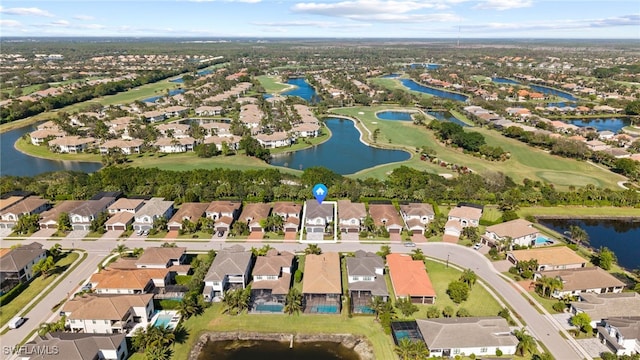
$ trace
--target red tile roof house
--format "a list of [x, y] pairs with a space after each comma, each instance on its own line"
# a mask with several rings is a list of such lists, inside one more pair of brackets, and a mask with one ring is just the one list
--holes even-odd
[[369, 212], [374, 221], [374, 222], [377, 227], [384, 226], [389, 233], [401, 233], [404, 226], [404, 224], [399, 214], [394, 205], [388, 204], [369, 204]]
[[337, 202], [338, 210], [338, 220], [339, 218], [338, 228], [341, 233], [354, 232], [359, 233], [362, 229], [363, 223], [367, 215], [366, 209], [364, 203], [353, 203], [349, 200], [340, 200]]
[[533, 246], [536, 244], [536, 240], [540, 232], [535, 228], [531, 222], [523, 219], [517, 219], [503, 223], [489, 226], [488, 226], [485, 233], [482, 237], [481, 242], [490, 245], [494, 247], [498, 246], [500, 242], [510, 238], [512, 239], [512, 244], [522, 246]]
[[261, 226], [260, 222], [268, 217], [271, 211], [271, 204], [265, 203], [249, 203], [245, 204], [242, 212], [239, 217], [238, 221], [242, 221], [246, 222], [251, 232], [262, 232], [266, 231]]
[[341, 306], [342, 284], [340, 258], [339, 254], [335, 252], [328, 252], [318, 255], [306, 255], [305, 259], [303, 287], [302, 292], [304, 299], [304, 313], [312, 313], [340, 314]]
[[404, 205], [400, 205], [400, 213], [405, 222], [406, 226], [410, 233], [415, 234], [424, 234], [425, 231], [429, 222], [434, 220], [435, 213], [431, 204], [423, 203], [412, 203]]
[[206, 216], [207, 217], [214, 220], [214, 229], [218, 232], [228, 232], [232, 224], [239, 216], [242, 205], [240, 202], [220, 201], [212, 201], [207, 208], [205, 212]]
[[283, 219], [284, 223], [283, 230], [286, 232], [297, 232], [299, 228], [300, 224], [300, 219], [302, 210], [302, 206], [298, 204], [291, 202], [274, 202], [273, 207], [272, 214], [278, 215]]
[[251, 312], [282, 312], [291, 284], [291, 272], [294, 256], [292, 253], [286, 252], [278, 253], [276, 249], [272, 249], [264, 256], [258, 256], [252, 273], [253, 281], [251, 288]]
[[394, 253], [387, 255], [387, 265], [389, 270], [391, 281], [396, 298], [410, 298], [412, 303], [421, 304], [434, 304], [436, 299], [436, 293], [425, 268], [424, 262], [417, 260], [413, 260], [410, 255]]
[[26, 215], [39, 214], [50, 208], [50, 203], [46, 200], [36, 196], [30, 196], [8, 207], [0, 212], [0, 228], [13, 228], [16, 224], [19, 218]]
[[171, 281], [171, 269], [114, 269], [108, 268], [97, 273], [93, 274], [89, 280], [95, 292], [99, 294], [137, 294], [152, 293], [156, 287], [163, 287]]
[[183, 230], [183, 223], [185, 220], [189, 221], [194, 224], [197, 224], [200, 218], [204, 216], [206, 210], [210, 205], [207, 203], [183, 203], [170, 220], [168, 221], [167, 226], [169, 231], [174, 230]]

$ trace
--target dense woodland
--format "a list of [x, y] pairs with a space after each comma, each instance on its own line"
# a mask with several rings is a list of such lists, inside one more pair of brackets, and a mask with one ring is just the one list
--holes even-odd
[[397, 168], [384, 180], [371, 179], [357, 180], [344, 177], [325, 168], [315, 167], [306, 169], [300, 177], [282, 173], [276, 169], [242, 171], [225, 169], [206, 170], [202, 169], [182, 172], [114, 166], [110, 166], [91, 174], [65, 171], [41, 174], [34, 177], [17, 177], [5, 176], [0, 179], [0, 194], [15, 191], [25, 191], [40, 195], [52, 200], [75, 199], [87, 199], [101, 191], [122, 191], [127, 197], [146, 197], [157, 196], [180, 203], [185, 202], [204, 202], [219, 199], [235, 199], [260, 202], [283, 200], [305, 200], [311, 197], [311, 187], [317, 183], [325, 183], [329, 189], [329, 198], [349, 198], [355, 201], [410, 201], [443, 203], [474, 202], [485, 204], [498, 204], [503, 211], [514, 210], [521, 206], [538, 205], [546, 206], [561, 205], [607, 205], [623, 207], [629, 206], [634, 207], [640, 206], [640, 194], [633, 190], [615, 190], [598, 188], [592, 185], [563, 192], [557, 191], [552, 185], [526, 180], [520, 185], [502, 173], [464, 174], [452, 179], [446, 179], [437, 175], [412, 169], [404, 166]]

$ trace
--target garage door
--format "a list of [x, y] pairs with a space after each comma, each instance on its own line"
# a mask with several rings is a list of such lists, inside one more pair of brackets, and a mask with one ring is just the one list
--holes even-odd
[[180, 226], [175, 225], [173, 226], [169, 226], [168, 229], [170, 231], [176, 231], [180, 230]]
[[399, 229], [391, 229], [390, 228], [389, 233], [392, 233], [396, 234], [401, 232], [401, 230]]
[[346, 232], [353, 233], [357, 233], [359, 232], [357, 228], [350, 228], [346, 230], [348, 231]]
[[295, 232], [298, 230], [295, 228], [287, 228], [286, 227], [285, 232]]
[[412, 230], [412, 234], [421, 234], [423, 233], [422, 230], [414, 230], [416, 229]]
[[125, 229], [127, 228], [123, 225], [112, 225], [108, 227], [108, 230], [123, 231], [127, 230]]
[[264, 230], [260, 227], [251, 227], [250, 231], [255, 232], [261, 232]]

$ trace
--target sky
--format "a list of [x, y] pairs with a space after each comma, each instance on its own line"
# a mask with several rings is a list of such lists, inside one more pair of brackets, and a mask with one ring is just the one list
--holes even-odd
[[416, 0], [124, 0], [76, 0], [66, 1], [44, 0], [37, 1], [19, 0], [2, 0], [0, 8], [0, 36], [107, 36], [130, 37], [260, 37], [415, 38], [554, 38], [640, 39], [640, 1], [636, 0]]

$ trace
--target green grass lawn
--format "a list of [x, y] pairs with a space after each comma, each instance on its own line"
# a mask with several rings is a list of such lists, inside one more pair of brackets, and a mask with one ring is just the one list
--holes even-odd
[[566, 206], [544, 207], [534, 206], [520, 208], [517, 212], [520, 217], [524, 217], [530, 215], [536, 216], [540, 215], [578, 218], [585, 217], [622, 217], [626, 216], [633, 217], [640, 217], [640, 208], [620, 207], [608, 207]]
[[[618, 181], [625, 180], [620, 175], [598, 168], [588, 163], [552, 155], [542, 150], [531, 147], [516, 140], [507, 138], [492, 130], [477, 127], [464, 129], [468, 131], [475, 131], [484, 135], [488, 144], [501, 147], [511, 154], [511, 159], [503, 162], [486, 160], [465, 154], [460, 150], [445, 146], [437, 141], [433, 133], [425, 128], [406, 121], [388, 121], [377, 119], [375, 112], [395, 107], [391, 106], [379, 106], [375, 107], [357, 107], [333, 109], [333, 113], [359, 119], [359, 127], [365, 127], [372, 132], [376, 129], [381, 129], [376, 144], [380, 146], [402, 148], [414, 154], [416, 149], [426, 145], [437, 152], [437, 157], [448, 162], [467, 166], [477, 172], [481, 173], [489, 171], [505, 173], [519, 183], [526, 178], [554, 183], [557, 189], [565, 190], [570, 186], [583, 186], [588, 184], [615, 189]], [[401, 165], [406, 165], [421, 170], [436, 173], [451, 173], [448, 169], [423, 161], [415, 156], [404, 162], [385, 165], [365, 170], [355, 174], [356, 179], [369, 177], [384, 178], [388, 172]], [[372, 141], [365, 130], [365, 139]]]
[[[41, 276], [36, 277], [23, 292], [7, 304], [3, 304], [0, 307], [0, 326], [2, 326], [12, 318], [21, 312], [32, 299], [36, 298], [39, 294], [43, 292], [45, 288], [63, 274], [63, 271], [59, 272], [54, 272], [47, 277]], [[66, 270], [79, 256], [77, 253], [70, 253], [55, 263], [57, 268]]]
[[189, 352], [201, 334], [208, 331], [235, 331], [239, 330], [268, 333], [317, 334], [321, 333], [334, 334], [351, 334], [365, 336], [373, 346], [375, 359], [395, 359], [392, 336], [384, 334], [381, 327], [372, 316], [357, 316], [352, 318], [342, 315], [296, 315], [290, 316], [282, 314], [263, 314], [259, 315], [247, 314], [242, 314], [238, 316], [221, 315], [222, 304], [214, 304], [205, 311], [203, 315], [186, 320], [183, 324], [190, 337], [183, 343], [174, 345], [174, 360], [187, 359]]
[[280, 78], [275, 76], [262, 75], [257, 77], [257, 79], [264, 88], [267, 93], [273, 94], [282, 92], [293, 88], [294, 86], [282, 83]]
[[96, 154], [81, 153], [77, 154], [63, 154], [51, 152], [47, 146], [38, 146], [31, 144], [31, 141], [21, 138], [16, 142], [15, 146], [18, 150], [28, 154], [35, 157], [59, 160], [85, 161], [100, 162], [101, 160], [101, 156]]

